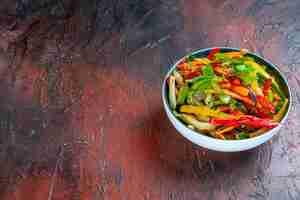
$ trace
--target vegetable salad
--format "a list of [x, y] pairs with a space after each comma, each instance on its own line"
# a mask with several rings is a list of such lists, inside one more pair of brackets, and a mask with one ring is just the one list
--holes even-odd
[[262, 134], [268, 130], [276, 127], [284, 115], [288, 105], [288, 100], [276, 80], [266, 69], [266, 67], [256, 62], [254, 58], [248, 56], [246, 50], [222, 53], [218, 48], [212, 50], [207, 57], [197, 57], [193, 55], [186, 56], [167, 79], [169, 104], [175, 116], [188, 126], [189, 128], [212, 137], [224, 140], [237, 140], [251, 138]]

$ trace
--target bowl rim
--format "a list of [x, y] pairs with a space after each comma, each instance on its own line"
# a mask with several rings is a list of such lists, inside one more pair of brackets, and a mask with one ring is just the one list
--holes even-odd
[[[175, 63], [171, 65], [163, 79], [162, 88], [162, 98], [164, 106], [164, 107], [171, 115], [173, 120], [178, 124], [179, 124], [184, 127], [190, 131], [190, 133], [197, 134], [197, 137], [199, 137], [212, 142], [220, 142], [228, 144], [235, 144], [239, 143], [239, 144], [252, 142], [255, 141], [262, 139], [267, 135], [272, 134], [272, 130], [279, 129], [280, 129], [287, 119], [292, 105], [291, 103], [292, 101], [292, 97], [290, 88], [287, 80], [285, 76], [278, 68], [278, 67], [267, 59], [259, 55], [248, 50], [247, 54], [249, 54], [263, 61], [269, 66], [266, 67], [270, 67], [277, 72], [287, 88], [288, 96], [289, 103], [288, 108], [284, 116], [276, 127], [265, 132], [265, 133], [255, 137], [241, 140], [223, 140], [216, 138], [210, 137], [204, 134], [202, 134], [189, 128], [175, 116], [170, 108], [166, 98], [167, 98], [166, 91], [166, 83], [167, 79], [176, 66], [186, 57], [186, 55], [194, 55], [196, 54], [208, 52], [212, 50], [217, 48], [221, 50], [225, 50], [240, 51], [241, 49], [242, 48], [214, 46], [216, 47], [212, 47], [201, 49], [196, 50], [189, 53], [178, 59]], [[182, 135], [185, 137], [187, 136]]]

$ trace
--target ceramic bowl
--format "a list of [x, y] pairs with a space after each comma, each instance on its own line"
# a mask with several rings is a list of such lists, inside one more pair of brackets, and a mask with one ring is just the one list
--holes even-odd
[[[241, 140], [222, 140], [210, 137], [192, 130], [174, 116], [171, 110], [168, 102], [167, 87], [167, 78], [181, 61], [185, 58], [184, 57], [178, 60], [170, 69], [166, 75], [163, 81], [162, 90], [162, 95], [163, 105], [168, 118], [177, 131], [183, 136], [189, 140], [193, 143], [202, 147], [212, 150], [224, 152], [235, 152], [247, 150], [254, 148], [266, 142], [271, 139], [274, 135], [278, 133], [280, 129], [286, 120], [291, 106], [291, 96], [290, 89], [286, 80], [286, 79], [276, 66], [269, 61], [254, 53], [249, 52], [248, 55], [255, 58], [256, 62], [260, 63], [266, 66], [282, 87], [283, 91], [289, 100], [288, 108], [284, 116], [280, 122], [279, 125], [272, 129], [259, 136], [247, 139]], [[220, 48], [220, 52], [237, 51], [241, 50], [237, 48], [219, 47], [214, 47], [198, 50], [190, 53], [198, 57], [203, 57], [207, 56], [210, 51], [215, 48]]]

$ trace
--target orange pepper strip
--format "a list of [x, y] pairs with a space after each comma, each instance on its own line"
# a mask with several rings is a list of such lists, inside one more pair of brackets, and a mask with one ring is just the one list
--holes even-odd
[[223, 134], [232, 130], [236, 127], [234, 126], [230, 126], [225, 128], [224, 128], [220, 130], [217, 130], [216, 133], [217, 135], [222, 134]]
[[223, 89], [223, 91], [225, 94], [230, 96], [234, 98], [242, 101], [247, 104], [254, 106], [255, 105], [253, 101], [248, 97], [245, 97], [241, 96], [238, 94], [229, 90], [225, 89]]
[[237, 93], [242, 96], [248, 96], [249, 92], [250, 91], [246, 88], [242, 86], [234, 86], [232, 87], [232, 91], [233, 91]]

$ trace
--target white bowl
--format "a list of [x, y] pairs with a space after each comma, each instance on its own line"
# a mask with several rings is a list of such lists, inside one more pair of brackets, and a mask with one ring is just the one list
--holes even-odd
[[[280, 129], [286, 120], [289, 111], [291, 106], [291, 99], [290, 90], [288, 86], [287, 81], [277, 68], [271, 63], [265, 59], [253, 53], [248, 53], [252, 56], [261, 61], [277, 73], [281, 78], [282, 82], [285, 86], [286, 94], [289, 99], [289, 105], [284, 117], [279, 124], [279, 125], [272, 129], [259, 136], [247, 139], [241, 140], [222, 140], [210, 137], [192, 130], [174, 116], [169, 106], [167, 98], [166, 81], [169, 76], [177, 65], [177, 64], [181, 62], [183, 58], [182, 58], [177, 62], [173, 65], [165, 77], [163, 82], [162, 91], [162, 98], [165, 111], [168, 117], [172, 124], [179, 133], [186, 138], [195, 144], [208, 149], [217, 151], [226, 152], [235, 152], [247, 150], [254, 148], [266, 142], [271, 139], [274, 135], [278, 133]], [[191, 54], [196, 55], [206, 55], [213, 48], [209, 48], [196, 51]], [[234, 48], [220, 47], [216, 47], [221, 49], [221, 51], [238, 51], [239, 49]]]

